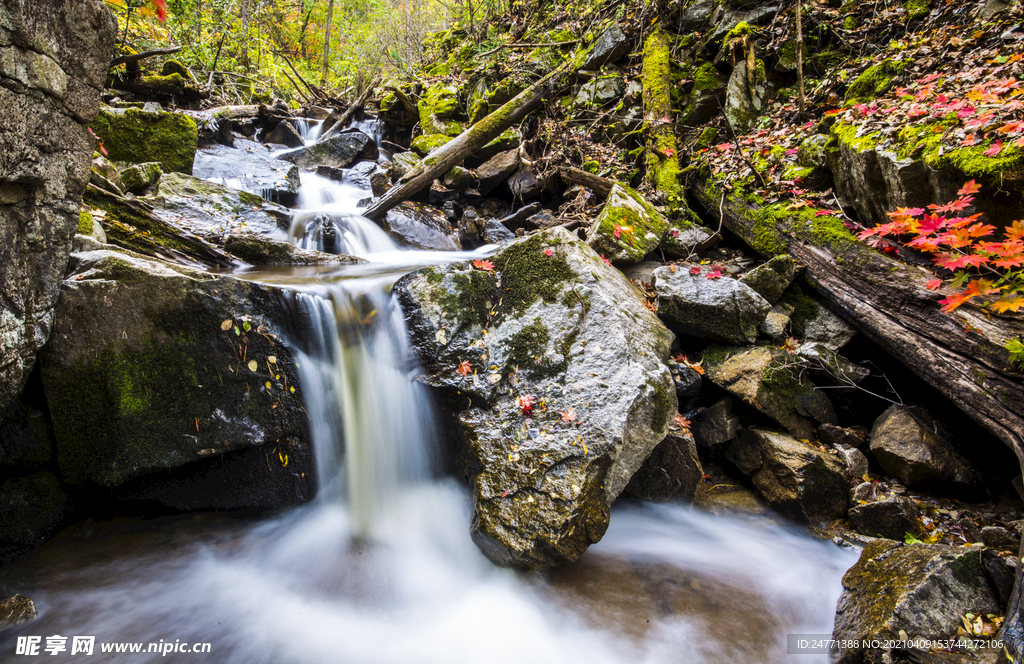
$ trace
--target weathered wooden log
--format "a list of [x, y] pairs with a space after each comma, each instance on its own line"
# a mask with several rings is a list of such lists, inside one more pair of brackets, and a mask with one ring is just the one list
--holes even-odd
[[411, 197], [498, 136], [505, 130], [525, 117], [559, 82], [568, 73], [576, 74], [589, 50], [581, 49], [561, 65], [498, 109], [443, 146], [432, 152], [399, 183], [394, 186], [364, 212], [364, 216], [379, 223], [390, 209]]
[[112, 59], [107, 68], [112, 68], [119, 65], [137, 61], [160, 55], [168, 55], [176, 53], [182, 50], [183, 46], [150, 50], [142, 52], [120, 56]]
[[337, 131], [345, 129], [355, 114], [357, 112], [365, 106], [367, 100], [380, 81], [380, 76], [378, 75], [362, 94], [352, 103], [340, 117], [335, 117], [335, 111], [324, 121], [324, 125], [321, 134], [323, 138]]
[[588, 188], [601, 197], [607, 197], [613, 186], [618, 183], [614, 180], [589, 173], [585, 171], [571, 167], [560, 167], [559, 173], [563, 181], [582, 186]]

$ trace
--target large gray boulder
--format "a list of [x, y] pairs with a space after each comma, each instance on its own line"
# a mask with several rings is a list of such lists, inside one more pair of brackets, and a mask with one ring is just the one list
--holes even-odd
[[695, 274], [685, 267], [677, 268], [663, 267], [654, 271], [653, 283], [659, 299], [659, 315], [675, 329], [686, 334], [734, 344], [751, 344], [757, 339], [758, 329], [771, 309], [771, 305], [753, 289], [740, 281], [727, 277], [709, 279], [707, 274], [699, 273]]
[[329, 137], [309, 146], [303, 147], [281, 155], [281, 159], [293, 163], [302, 169], [315, 170], [321, 166], [333, 168], [346, 168], [359, 161], [366, 160], [375, 160], [378, 156], [378, 148], [372, 138], [358, 130], [346, 130], [346, 131]]
[[761, 495], [773, 509], [793, 518], [810, 523], [821, 523], [844, 517], [847, 511], [848, 497], [846, 473], [840, 461], [810, 444], [799, 441], [784, 433], [752, 428], [742, 430], [739, 438], [731, 443], [726, 455], [742, 472], [749, 476]]
[[445, 218], [434, 210], [412, 202], [405, 202], [388, 211], [385, 222], [387, 231], [398, 244], [416, 249], [443, 251], [460, 251], [462, 247], [458, 232]]
[[881, 499], [854, 506], [849, 510], [848, 515], [851, 522], [860, 533], [873, 537], [882, 537], [902, 542], [908, 534], [915, 536], [922, 536], [922, 529], [918, 521], [921, 515], [915, 504], [903, 496], [889, 495]]
[[977, 480], [977, 476], [966, 461], [951, 445], [945, 434], [928, 412], [921, 408], [893, 405], [876, 420], [871, 432], [870, 451], [885, 471], [909, 487], [926, 488], [942, 485], [973, 485]]
[[[918, 544], [910, 545], [879, 538], [865, 547], [858, 562], [843, 577], [843, 592], [839, 599], [832, 637], [848, 646], [832, 651], [832, 661], [838, 664], [859, 664], [865, 660], [865, 649], [859, 645], [872, 640], [886, 641], [901, 640], [901, 631], [908, 637], [929, 640], [947, 639], [955, 635], [965, 613], [1001, 613], [998, 599], [991, 587], [982, 565], [981, 549]], [[875, 650], [876, 657], [883, 653]]]
[[629, 52], [630, 42], [617, 23], [613, 23], [600, 34], [582, 67], [585, 70], [596, 69], [606, 64], [615, 63]]
[[822, 390], [817, 390], [803, 369], [798, 358], [778, 348], [761, 346], [743, 347], [731, 347], [712, 345], [702, 351], [700, 355], [705, 369], [705, 378], [777, 422], [798, 439], [810, 440], [815, 437], [815, 423], [837, 424], [836, 414], [831, 402]]
[[232, 146], [217, 145], [202, 149], [196, 152], [192, 174], [196, 177], [253, 193], [284, 206], [296, 205], [300, 183], [299, 167], [274, 156], [272, 151], [264, 144], [237, 138]]
[[90, 175], [90, 163], [96, 144], [86, 129], [99, 112], [99, 100], [113, 48], [116, 21], [100, 0], [56, 0], [44, 3], [15, 0], [0, 5], [0, 75], [5, 83], [0, 87], [0, 134], [3, 138], [0, 154], [0, 298], [0, 409], [9, 404], [21, 389], [35, 361], [36, 354], [48, 338], [73, 235], [79, 223], [79, 204]]
[[608, 524], [609, 507], [667, 432], [678, 407], [672, 376], [664, 364], [673, 336], [645, 306], [634, 286], [571, 233], [557, 227], [507, 244], [490, 259], [494, 272], [459, 263], [421, 270], [402, 279], [394, 288], [407, 314], [412, 341], [424, 365], [421, 379], [435, 388], [457, 421], [451, 439], [459, 442], [453, 453], [470, 485], [474, 504], [472, 536], [485, 554], [498, 564], [522, 568], [557, 565], [574, 560], [603, 535]]
[[101, 250], [72, 254], [72, 264], [63, 286], [51, 340], [41, 355], [43, 381], [56, 439], [57, 461], [63, 481], [77, 486], [115, 486], [153, 471], [164, 471], [240, 449], [295, 440], [308, 446], [308, 419], [302, 408], [302, 392], [290, 347], [278, 336], [274, 316], [280, 305], [277, 292], [260, 285], [119, 252]]

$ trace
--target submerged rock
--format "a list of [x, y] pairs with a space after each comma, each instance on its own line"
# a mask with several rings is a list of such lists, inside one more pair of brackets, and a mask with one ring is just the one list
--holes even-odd
[[832, 661], [838, 664], [858, 664], [864, 660], [865, 650], [858, 645], [873, 640], [901, 640], [901, 634], [922, 639], [947, 639], [955, 635], [963, 615], [968, 612], [979, 614], [1000, 613], [998, 598], [992, 590], [982, 565], [980, 549], [918, 544], [909, 545], [880, 538], [868, 544], [864, 549], [858, 562], [843, 576], [843, 592], [838, 603], [832, 638], [859, 646], [833, 650]]
[[274, 320], [280, 294], [259, 285], [113, 251], [91, 251], [73, 255], [72, 267], [64, 283], [51, 341], [42, 357], [42, 376], [56, 437], [57, 461], [63, 481], [80, 486], [114, 486], [151, 471], [177, 468], [213, 455], [291, 439], [308, 444], [308, 420], [303, 410], [292, 350], [277, 335]]
[[870, 450], [884, 470], [908, 487], [927, 488], [945, 484], [970, 485], [976, 483], [976, 475], [965, 460], [952, 446], [932, 417], [922, 408], [893, 405], [877, 419], [871, 431]]
[[801, 442], [786, 434], [759, 429], [749, 428], [742, 431], [739, 438], [730, 445], [727, 456], [741, 471], [748, 475], [762, 496], [772, 508], [792, 518], [813, 523], [820, 523], [843, 517], [847, 511], [847, 479], [843, 466], [837, 459], [809, 444]]
[[588, 232], [587, 243], [597, 252], [613, 263], [637, 263], [658, 246], [669, 228], [669, 221], [637, 192], [617, 183], [612, 188], [601, 211]]
[[474, 503], [472, 536], [487, 557], [499, 564], [523, 568], [555, 565], [575, 560], [606, 531], [611, 503], [666, 434], [677, 404], [671, 372], [664, 364], [673, 335], [646, 309], [632, 284], [574, 236], [560, 227], [509, 243], [489, 259], [495, 271], [476, 269], [462, 263], [421, 270], [402, 279], [394, 288], [407, 314], [412, 341], [424, 364], [422, 379], [436, 389], [457, 420], [452, 438], [460, 468], [471, 485]]
[[686, 334], [723, 342], [739, 344], [753, 343], [757, 339], [758, 329], [772, 307], [753, 289], [737, 280], [727, 277], [710, 279], [704, 274], [694, 274], [686, 268], [663, 267], [654, 271], [653, 280], [654, 288], [658, 295], [658, 313], [675, 329]]
[[164, 172], [176, 172], [192, 174], [198, 143], [198, 130], [195, 120], [184, 114], [133, 108], [123, 109], [103, 108], [92, 126], [95, 132], [107, 150], [109, 159], [116, 162], [126, 162], [136, 164], [150, 162], [158, 162]]
[[740, 348], [712, 345], [699, 354], [704, 362], [705, 378], [779, 423], [798, 439], [814, 439], [816, 426], [813, 422], [835, 424], [837, 420], [832, 403], [823, 391], [817, 390], [789, 353], [774, 347], [757, 346]]

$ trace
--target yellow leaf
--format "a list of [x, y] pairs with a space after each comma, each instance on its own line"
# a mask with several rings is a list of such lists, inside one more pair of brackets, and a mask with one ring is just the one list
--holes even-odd
[[266, 359], [272, 364], [276, 364], [277, 360], [278, 359], [274, 356], [270, 356]]
[[254, 360], [250, 360], [247, 365], [251, 372], [256, 372], [258, 368], [258, 363]]
[[266, 387], [269, 391], [272, 387], [271, 382], [269, 381], [268, 380], [265, 384]]
[[228, 319], [224, 321], [223, 321], [221, 325], [221, 327], [222, 331], [226, 331], [230, 329], [231, 328], [233, 324], [233, 320], [232, 319]]

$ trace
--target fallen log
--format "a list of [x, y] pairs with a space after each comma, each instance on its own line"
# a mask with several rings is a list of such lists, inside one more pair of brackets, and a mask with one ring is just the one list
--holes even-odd
[[142, 52], [120, 56], [112, 59], [108, 66], [109, 69], [119, 65], [137, 61], [160, 55], [168, 55], [176, 53], [182, 50], [183, 46], [159, 49], [154, 49]]
[[576, 73], [590, 49], [581, 49], [561, 65], [498, 109], [443, 146], [432, 152], [400, 182], [390, 189], [364, 212], [363, 216], [379, 223], [390, 209], [408, 199], [480, 149], [508, 128], [521, 120], [548, 95], [567, 73]]
[[367, 100], [380, 81], [380, 76], [378, 75], [362, 94], [352, 103], [340, 117], [335, 117], [335, 113], [333, 110], [331, 114], [325, 121], [321, 133], [321, 137], [326, 137], [333, 133], [335, 129], [341, 130], [345, 129], [355, 113], [364, 107]]
[[571, 167], [559, 167], [559, 174], [564, 181], [591, 189], [593, 192], [602, 197], [607, 197], [613, 187], [617, 182], [611, 179], [595, 175], [585, 171]]

